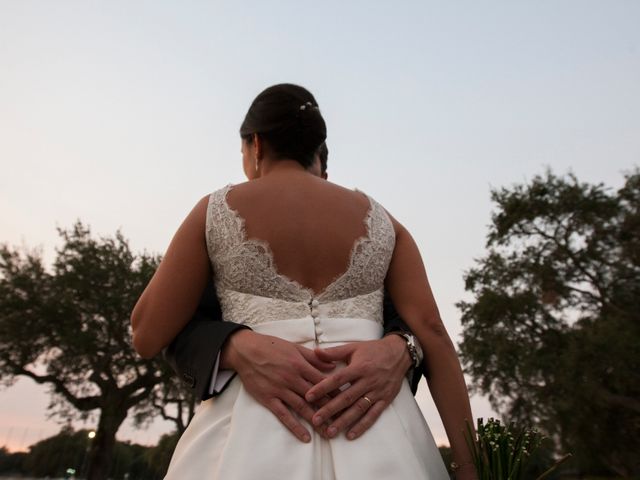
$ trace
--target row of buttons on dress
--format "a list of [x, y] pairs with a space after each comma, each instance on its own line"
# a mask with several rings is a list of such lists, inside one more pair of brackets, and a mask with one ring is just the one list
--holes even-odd
[[326, 340], [323, 335], [323, 331], [320, 327], [319, 310], [318, 312], [319, 303], [317, 299], [313, 299], [309, 304], [311, 311], [311, 315], [314, 320], [315, 337], [317, 343], [322, 343]]

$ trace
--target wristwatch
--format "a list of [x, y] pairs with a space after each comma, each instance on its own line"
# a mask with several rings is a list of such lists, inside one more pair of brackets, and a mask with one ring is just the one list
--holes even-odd
[[411, 369], [419, 368], [424, 358], [423, 351], [420, 344], [418, 340], [414, 335], [409, 332], [403, 331], [393, 331], [388, 333], [398, 335], [404, 338], [407, 345], [407, 349], [413, 364]]

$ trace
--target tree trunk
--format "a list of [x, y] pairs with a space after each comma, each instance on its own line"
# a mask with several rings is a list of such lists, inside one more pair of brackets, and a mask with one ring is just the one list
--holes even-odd
[[87, 480], [105, 480], [108, 478], [111, 468], [114, 449], [116, 440], [115, 436], [120, 426], [126, 418], [127, 414], [126, 408], [119, 408], [118, 404], [121, 403], [116, 401], [115, 404], [109, 402], [105, 402], [105, 406], [101, 409], [99, 422], [95, 438], [91, 441], [89, 453], [89, 460], [86, 475]]

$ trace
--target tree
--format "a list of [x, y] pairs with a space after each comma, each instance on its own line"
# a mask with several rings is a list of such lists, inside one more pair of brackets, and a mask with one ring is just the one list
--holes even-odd
[[625, 185], [615, 193], [601, 184], [580, 183], [574, 175], [559, 177], [549, 171], [543, 176], [537, 176], [528, 184], [492, 190], [492, 200], [497, 204], [488, 233], [487, 252], [465, 275], [466, 289], [474, 300], [458, 302], [462, 313], [463, 337], [460, 347], [466, 372], [471, 376], [477, 390], [488, 395], [495, 409], [515, 420], [537, 423], [564, 449], [573, 452], [580, 468], [593, 471], [604, 468], [623, 476], [640, 474], [640, 358], [640, 171], [636, 169], [625, 177]]
[[29, 447], [29, 451], [24, 462], [25, 471], [36, 478], [49, 477], [63, 478], [67, 469], [71, 468], [80, 473], [86, 460], [86, 455], [89, 444], [88, 430], [74, 431], [70, 426], [66, 426], [57, 434], [42, 440]]
[[168, 469], [171, 458], [180, 436], [177, 432], [172, 434], [166, 434], [161, 437], [158, 442], [157, 445], [147, 450], [146, 454], [146, 461], [149, 467], [155, 474], [157, 478], [164, 478]]
[[158, 474], [156, 466], [148, 463], [147, 458], [148, 452], [156, 448], [127, 442], [117, 442], [114, 452], [113, 468], [110, 474], [110, 478], [119, 480], [132, 479], [161, 480], [163, 475]]
[[0, 246], [0, 378], [8, 386], [19, 376], [25, 376], [49, 387], [51, 395], [50, 409], [65, 419], [86, 418], [94, 412], [99, 414], [96, 436], [91, 443], [88, 466], [88, 479], [102, 479], [107, 477], [115, 442], [115, 435], [130, 410], [135, 408], [139, 418], [153, 413], [150, 397], [155, 387], [167, 379], [157, 360], [145, 360], [136, 355], [131, 344], [130, 313], [137, 299], [157, 267], [159, 257], [146, 254], [133, 255], [127, 242], [119, 232], [112, 238], [93, 238], [89, 228], [79, 222], [67, 230], [58, 230], [63, 241], [50, 271], [45, 267], [41, 254], [14, 250], [5, 245]]
[[[10, 454], [0, 448], [0, 473], [21, 473], [25, 476], [41, 478], [66, 478], [70, 476], [70, 471], [76, 471], [74, 478], [83, 477], [87, 466], [87, 452], [92, 440], [88, 430], [75, 431], [68, 424], [57, 434], [42, 440], [30, 446], [28, 453]], [[118, 441], [115, 445], [112, 466], [109, 477], [115, 480], [122, 480], [127, 478], [152, 480], [161, 479], [165, 472], [158, 471], [158, 466], [148, 462], [149, 453], [158, 448]]]
[[[189, 389], [171, 369], [167, 362], [160, 365], [162, 369], [162, 374], [165, 381], [156, 385], [150, 397], [149, 401], [160, 417], [175, 424], [178, 436], [182, 435], [195, 413], [197, 401], [194, 389]], [[151, 417], [144, 408], [141, 417], [143, 420]], [[141, 424], [138, 420], [136, 416], [136, 421]]]
[[11, 453], [8, 451], [6, 447], [0, 447], [0, 474], [3, 479], [5, 475], [16, 476], [23, 476], [26, 472], [24, 468], [24, 464], [27, 454], [23, 452]]

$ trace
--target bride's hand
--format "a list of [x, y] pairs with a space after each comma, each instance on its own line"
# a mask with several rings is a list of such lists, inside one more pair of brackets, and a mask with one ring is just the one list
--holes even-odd
[[221, 365], [225, 368], [235, 370], [240, 377], [246, 390], [260, 403], [267, 408], [300, 440], [304, 442], [310, 441], [310, 433], [292, 413], [292, 410], [310, 423], [315, 411], [313, 406], [304, 399], [304, 395], [313, 385], [322, 381], [326, 375], [322, 373], [330, 371], [336, 366], [332, 363], [320, 360], [313, 351], [277, 337], [259, 334], [250, 330], [240, 330], [232, 335], [222, 352]]
[[318, 426], [333, 418], [332, 422], [326, 430], [327, 436], [334, 437], [341, 431], [348, 429], [347, 438], [353, 440], [361, 435], [372, 426], [387, 406], [394, 400], [400, 389], [406, 373], [411, 365], [411, 360], [404, 339], [397, 335], [388, 335], [382, 339], [373, 341], [356, 342], [341, 346], [327, 349], [315, 349], [318, 358], [327, 362], [343, 361], [348, 365], [317, 384], [306, 393], [306, 401], [313, 402], [330, 394], [349, 382], [349, 387], [340, 392], [317, 411], [313, 417], [313, 425]]

